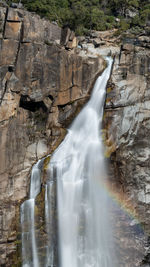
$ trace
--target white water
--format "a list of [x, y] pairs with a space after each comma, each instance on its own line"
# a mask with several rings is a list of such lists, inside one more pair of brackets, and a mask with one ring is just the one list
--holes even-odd
[[[47, 237], [46, 246], [42, 244], [45, 249], [44, 252], [45, 257], [41, 256], [38, 244], [38, 239], [36, 235], [35, 218], [34, 209], [35, 211], [35, 199], [41, 189], [41, 169], [43, 164], [43, 160], [39, 161], [32, 169], [30, 189], [30, 199], [25, 201], [21, 207], [22, 243], [22, 251], [23, 267], [113, 267], [117, 267], [113, 249], [112, 232], [110, 228], [108, 200], [104, 186], [106, 179], [103, 145], [101, 137], [101, 128], [106, 85], [110, 75], [112, 63], [112, 59], [108, 59], [108, 66], [101, 76], [97, 80], [90, 100], [74, 121], [68, 132], [66, 137], [63, 142], [58, 148], [53, 155], [48, 169], [50, 178], [46, 185], [45, 192], [45, 216]], [[56, 194], [57, 196], [58, 228], [58, 237], [57, 237], [56, 202]], [[58, 244], [59, 256], [57, 253], [57, 243]], [[59, 257], [59, 262], [56, 261]]]
[[[109, 220], [108, 205], [108, 201], [104, 186], [106, 179], [104, 156], [103, 145], [100, 133], [103, 115], [103, 109], [105, 97], [105, 89], [110, 75], [112, 63], [112, 59], [108, 59], [108, 66], [101, 76], [97, 80], [90, 100], [74, 121], [68, 132], [66, 137], [62, 144], [58, 147], [51, 160], [50, 165], [51, 179], [57, 181], [58, 226], [59, 244], [59, 267], [116, 267], [115, 256], [113, 252], [113, 244]], [[46, 202], [47, 208], [51, 202]]]
[[39, 262], [37, 248], [35, 232], [35, 217], [34, 213], [35, 207], [35, 200], [36, 196], [40, 193], [41, 189], [41, 169], [43, 164], [43, 160], [39, 160], [38, 163], [33, 166], [32, 170], [30, 188], [30, 199], [25, 201], [22, 205], [21, 208], [21, 217], [22, 237], [22, 262], [23, 260], [22, 266], [25, 267], [39, 267]]

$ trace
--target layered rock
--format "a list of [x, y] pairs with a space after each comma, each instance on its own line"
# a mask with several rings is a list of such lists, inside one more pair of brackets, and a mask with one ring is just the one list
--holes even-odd
[[98, 73], [102, 72], [104, 68], [104, 60], [99, 57], [95, 58], [81, 57], [74, 52], [67, 52], [64, 48], [60, 46], [61, 30], [57, 25], [52, 24], [46, 20], [40, 19], [37, 15], [26, 12], [25, 10], [0, 8], [0, 104], [0, 152], [0, 244], [0, 266], [19, 266], [20, 262], [19, 256], [16, 256], [16, 250], [18, 246], [17, 235], [19, 235], [19, 211], [20, 205], [28, 195], [30, 176], [30, 172], [33, 164], [40, 158], [50, 153], [56, 148], [63, 138], [66, 132], [65, 127], [67, 127], [75, 115], [87, 100], [91, 89]]

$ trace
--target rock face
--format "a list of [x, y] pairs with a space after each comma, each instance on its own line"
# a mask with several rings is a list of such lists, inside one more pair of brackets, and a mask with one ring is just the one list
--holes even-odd
[[52, 24], [46, 20], [40, 19], [37, 15], [18, 9], [8, 8], [0, 8], [0, 114], [0, 188], [0, 266], [20, 266], [20, 259], [16, 252], [18, 246], [17, 235], [19, 235], [19, 211], [20, 205], [28, 195], [30, 176], [30, 172], [33, 164], [40, 158], [50, 153], [56, 148], [63, 138], [66, 131], [64, 127], [68, 126], [77, 112], [81, 109], [82, 105], [87, 101], [89, 94], [97, 75], [104, 69], [104, 61], [101, 57], [95, 58], [90, 58], [78, 56], [75, 52], [67, 52], [64, 48], [60, 46], [61, 30], [58, 26]]
[[132, 191], [134, 197], [141, 203], [150, 204], [150, 196], [149, 185], [150, 181], [149, 176], [149, 162], [150, 158], [149, 141], [149, 132], [150, 122], [149, 118], [150, 112], [150, 85], [149, 87], [150, 74], [149, 70], [150, 66], [150, 52], [148, 50], [136, 45], [127, 43], [122, 46], [119, 57], [116, 58], [111, 79], [111, 83], [107, 93], [106, 106], [106, 114], [111, 124], [109, 130], [109, 135], [111, 135], [112, 141], [117, 145], [113, 157], [118, 167], [117, 167], [120, 182], [122, 182], [127, 190]]
[[[67, 29], [62, 32], [58, 26], [40, 18], [36, 15], [19, 9], [0, 7], [0, 14], [0, 132], [0, 256], [0, 266], [20, 266], [20, 257], [18, 237], [20, 233], [19, 224], [19, 211], [21, 203], [28, 197], [31, 167], [39, 159], [53, 152], [64, 137], [67, 127], [89, 97], [89, 93], [98, 74], [103, 71], [105, 64], [101, 57], [86, 57], [87, 47], [85, 39], [80, 42], [85, 51], [78, 54], [77, 49], [70, 50], [78, 45], [74, 34]], [[106, 134], [106, 142], [110, 159], [110, 177], [113, 186], [117, 186], [122, 193], [126, 195], [126, 202], [132, 204], [133, 213], [137, 215], [144, 228], [146, 235], [150, 236], [150, 218], [149, 214], [150, 204], [150, 154], [149, 141], [150, 119], [150, 54], [149, 50], [150, 40], [148, 36], [141, 36], [135, 40], [126, 40], [118, 53], [118, 40], [109, 37], [109, 32], [101, 33], [91, 35], [91, 41], [99, 50], [95, 53], [110, 54], [110, 50], [116, 55], [110, 81], [108, 85], [104, 121], [104, 126]], [[148, 266], [149, 256], [148, 253], [142, 263], [139, 262], [137, 252], [133, 252], [137, 261], [121, 266]], [[128, 251], [134, 245], [128, 243], [124, 233], [122, 239], [118, 243], [124, 242]], [[134, 240], [139, 252], [141, 247], [140, 240]], [[137, 223], [132, 219], [131, 226], [134, 227]], [[118, 218], [117, 228], [120, 222]]]
[[[150, 210], [150, 144], [149, 140], [150, 120], [150, 87], [149, 83], [150, 79], [150, 52], [147, 48], [150, 42], [150, 38], [143, 36], [135, 40], [126, 41], [121, 47], [120, 53], [116, 56], [110, 82], [109, 83], [107, 91], [107, 97], [106, 101], [104, 126], [107, 133], [107, 143], [109, 147], [111, 155], [111, 177], [113, 182], [118, 185], [127, 198], [126, 201], [132, 203], [133, 210], [134, 214], [137, 214], [139, 221], [142, 225], [146, 236], [150, 234], [150, 218], [149, 214]], [[150, 265], [138, 265], [135, 260], [134, 266], [148, 266]], [[130, 264], [126, 266], [133, 266], [133, 263]]]
[[[108, 32], [99, 33], [93, 33], [89, 40], [79, 38], [79, 43], [83, 46], [86, 51], [91, 50], [100, 54], [114, 56], [114, 63], [110, 79], [107, 88], [107, 93], [104, 117], [104, 135], [105, 143], [107, 147], [105, 156], [109, 158], [109, 165], [110, 189], [108, 186], [108, 192], [111, 193], [112, 202], [115, 206], [111, 218], [115, 217], [115, 221], [116, 239], [118, 258], [122, 258], [118, 265], [131, 267], [136, 266], [141, 267], [150, 266], [150, 244], [149, 240], [150, 232], [150, 170], [149, 172], [150, 158], [149, 131], [150, 125], [150, 88], [149, 84], [150, 76], [150, 50], [149, 52], [150, 38], [147, 36], [141, 36], [134, 39], [125, 39], [123, 43], [119, 45], [120, 40], [116, 36], [113, 40], [112, 32]], [[98, 48], [94, 49], [95, 44], [93, 41], [100, 37], [102, 42], [106, 43], [100, 44]]]

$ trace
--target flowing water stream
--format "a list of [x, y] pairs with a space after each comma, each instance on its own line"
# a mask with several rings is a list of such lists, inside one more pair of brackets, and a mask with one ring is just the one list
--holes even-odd
[[21, 217], [22, 237], [22, 259], [23, 263], [22, 266], [27, 267], [31, 266], [35, 267], [39, 267], [39, 262], [37, 249], [37, 245], [35, 233], [35, 200], [36, 196], [40, 193], [41, 189], [41, 171], [43, 163], [43, 160], [39, 160], [33, 167], [32, 170], [30, 188], [30, 198], [23, 203], [21, 207]]
[[[45, 261], [41, 264], [38, 256], [34, 224], [34, 205], [35, 199], [40, 190], [40, 178], [41, 166], [40, 161], [33, 167], [31, 179], [30, 199], [23, 204], [21, 209], [22, 241], [23, 267], [38, 267], [43, 266], [48, 267], [117, 267], [112, 236], [112, 230], [110, 225], [109, 204], [108, 197], [105, 189], [106, 177], [103, 142], [101, 136], [101, 132], [106, 85], [110, 75], [112, 64], [112, 59], [107, 59], [108, 65], [104, 72], [97, 80], [93, 90], [91, 98], [74, 121], [69, 129], [66, 137], [62, 143], [53, 154], [48, 169], [50, 177], [46, 184], [45, 197], [45, 211], [46, 227], [48, 236], [47, 241]], [[58, 253], [59, 263], [55, 265], [54, 260], [55, 256], [54, 241], [55, 239], [53, 229], [55, 224], [53, 210], [54, 194], [57, 194], [58, 232]], [[29, 221], [30, 229], [25, 229], [26, 221]], [[57, 182], [57, 193], [55, 191], [54, 186]]]

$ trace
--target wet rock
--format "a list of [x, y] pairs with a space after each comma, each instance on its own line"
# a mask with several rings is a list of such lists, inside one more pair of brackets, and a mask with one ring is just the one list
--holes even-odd
[[[122, 187], [126, 195], [134, 204], [134, 208], [138, 215], [139, 220], [145, 231], [145, 235], [142, 237], [146, 239], [150, 232], [149, 224], [150, 225], [149, 213], [150, 201], [150, 191], [149, 166], [150, 162], [149, 135], [150, 122], [149, 118], [150, 114], [150, 107], [149, 103], [150, 99], [149, 86], [149, 81], [150, 77], [149, 75], [150, 53], [148, 49], [144, 49], [138, 43], [138, 46], [132, 43], [124, 43], [118, 55], [116, 56], [111, 78], [109, 86], [108, 84], [105, 112], [105, 125], [108, 135], [108, 139], [111, 137], [112, 142], [115, 146], [115, 150], [113, 150], [110, 159], [113, 172], [111, 174], [112, 183], [116, 183], [118, 187]], [[141, 250], [145, 251], [142, 256], [147, 253], [143, 243], [141, 243]], [[141, 266], [138, 262], [136, 266]]]

